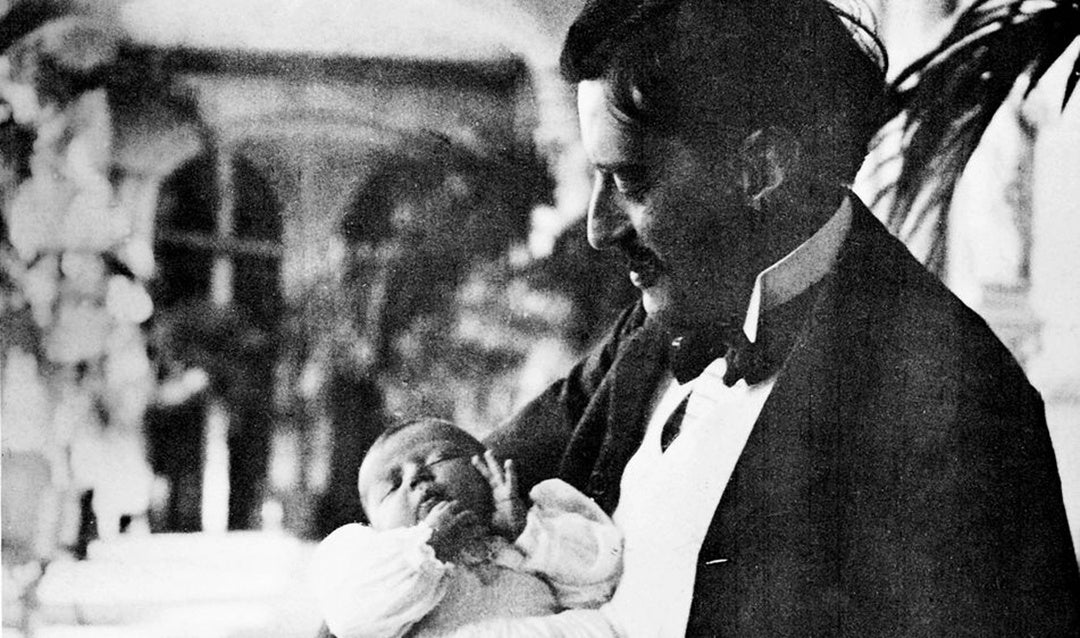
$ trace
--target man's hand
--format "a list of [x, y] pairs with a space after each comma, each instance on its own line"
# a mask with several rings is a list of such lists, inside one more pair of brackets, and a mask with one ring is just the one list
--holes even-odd
[[517, 479], [512, 460], [506, 460], [501, 467], [491, 450], [486, 450], [482, 459], [478, 455], [472, 458], [473, 465], [489, 483], [492, 489], [495, 511], [492, 523], [494, 530], [512, 541], [523, 531], [525, 525], [526, 509], [517, 491]]
[[468, 542], [482, 535], [484, 529], [478, 516], [471, 510], [464, 509], [455, 501], [440, 501], [432, 507], [422, 521], [433, 530], [428, 543], [434, 550], [437, 559], [444, 562], [453, 561], [457, 554]]

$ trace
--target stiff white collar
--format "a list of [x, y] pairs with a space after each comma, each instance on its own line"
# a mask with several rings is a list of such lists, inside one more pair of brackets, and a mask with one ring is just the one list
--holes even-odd
[[756, 278], [750, 299], [743, 328], [748, 339], [752, 342], [756, 340], [759, 323], [762, 313], [792, 299], [822, 279], [833, 267], [850, 228], [853, 208], [848, 194], [844, 199], [836, 213], [808, 239], [781, 259], [761, 272]]

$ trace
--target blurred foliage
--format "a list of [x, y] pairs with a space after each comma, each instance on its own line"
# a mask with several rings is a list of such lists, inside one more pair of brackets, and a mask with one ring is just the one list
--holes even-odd
[[[122, 516], [146, 513], [152, 484], [142, 438], [143, 416], [156, 391], [142, 326], [154, 309], [145, 285], [154, 268], [152, 249], [153, 213], [144, 204], [164, 174], [203, 143], [185, 111], [169, 96], [169, 79], [149, 71], [133, 75], [134, 52], [109, 23], [98, 18], [68, 13], [73, 3], [17, 2], [3, 16], [4, 36], [0, 67], [0, 204], [3, 222], [0, 256], [0, 322], [2, 330], [4, 453], [33, 455], [47, 463], [49, 480], [37, 490], [15, 495], [21, 499], [52, 499], [58, 509], [43, 516], [31, 542], [46, 560], [58, 546], [77, 543], [80, 494], [93, 490], [92, 502], [103, 536], [118, 533]], [[146, 119], [145, 111], [154, 111], [153, 124], [132, 138], [128, 123]], [[134, 106], [119, 107], [115, 96], [143, 95]], [[5, 484], [11, 470], [5, 465]]]
[[[421, 139], [417, 143], [390, 153], [380, 161], [338, 226], [347, 252], [341, 271], [307, 284], [303, 292], [289, 301], [282, 337], [286, 375], [284, 404], [290, 403], [289, 392], [306, 390], [301, 378], [306, 373], [325, 380], [341, 372], [373, 378], [386, 395], [389, 412], [399, 415], [424, 413], [454, 419], [463, 387], [478, 387], [495, 374], [506, 374], [522, 357], [521, 331], [501, 321], [490, 325], [495, 341], [478, 348], [470, 346], [456, 328], [465, 309], [460, 294], [463, 286], [481, 287], [486, 303], [509, 283], [510, 266], [506, 256], [513, 245], [525, 242], [530, 211], [544, 185], [544, 168], [514, 157], [484, 158], [439, 139]], [[508, 322], [513, 313], [485, 306], [484, 313], [498, 312]]]
[[[3, 127], [3, 300], [4, 357], [15, 347], [31, 353], [46, 412], [63, 410], [66, 427], [98, 434], [114, 430], [120, 415], [131, 440], [142, 442], [145, 410], [153, 406], [150, 427], [164, 433], [149, 442], [155, 471], [175, 472], [174, 491], [198, 491], [198, 485], [180, 485], [199, 469], [200, 401], [219, 400], [230, 414], [230, 463], [256, 505], [265, 486], [270, 433], [294, 433], [310, 446], [328, 438], [324, 451], [301, 451], [296, 462], [304, 489], [324, 492], [323, 523], [350, 515], [356, 464], [372, 439], [390, 420], [424, 414], [452, 419], [480, 436], [491, 430], [525, 399], [564, 371], [633, 292], [620, 268], [589, 250], [580, 224], [541, 262], [523, 259], [534, 208], [553, 203], [549, 170], [530, 150], [506, 147], [466, 148], [430, 131], [403, 133], [401, 145], [375, 153], [370, 172], [336, 228], [345, 252], [341, 267], [292, 287], [280, 281], [280, 253], [249, 254], [216, 244], [219, 200], [215, 148], [176, 171], [196, 151], [177, 130], [198, 115], [189, 97], [178, 94], [149, 51], [133, 49], [100, 23], [62, 17], [16, 39], [0, 70], [0, 91], [6, 106]], [[272, 190], [250, 165], [231, 166], [234, 234], [265, 247], [286, 246]], [[220, 257], [233, 266], [233, 300], [211, 304], [211, 272]], [[154, 210], [138, 197], [169, 175]], [[155, 242], [155, 223], [194, 240]], [[196, 528], [191, 515], [169, 514], [183, 529]], [[174, 444], [180, 435], [195, 441], [178, 449]], [[62, 438], [49, 444], [70, 449], [71, 440]], [[316, 477], [320, 463], [327, 465], [328, 479]], [[98, 494], [108, 482], [94, 475]]]
[[[875, 194], [871, 207], [887, 211], [882, 215], [891, 230], [903, 240], [922, 242], [921, 236], [929, 236], [928, 247], [919, 251], [919, 256], [934, 273], [945, 272], [949, 210], [958, 181], [992, 119], [1011, 92], [1019, 88], [1026, 97], [1050, 67], [1080, 34], [1080, 4], [1075, 0], [977, 0], [964, 7], [941, 42], [899, 73], [889, 88], [893, 122], [882, 129], [873, 145], [894, 151], [886, 155], [875, 170], [893, 170], [897, 173]], [[1080, 78], [1080, 60], [1076, 60], [1060, 99], [1062, 111]], [[900, 162], [898, 171], [889, 164]]]

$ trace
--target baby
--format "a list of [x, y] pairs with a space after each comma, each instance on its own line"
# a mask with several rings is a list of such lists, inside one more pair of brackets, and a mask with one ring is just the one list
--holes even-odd
[[360, 466], [358, 483], [361, 505], [371, 525], [349, 524], [337, 529], [319, 544], [314, 555], [313, 574], [316, 597], [326, 623], [337, 638], [466, 635], [483, 625], [482, 635], [493, 635], [490, 620], [554, 614], [564, 609], [596, 608], [610, 597], [621, 571], [622, 536], [610, 519], [594, 502], [561, 480], [549, 480], [536, 485], [529, 494], [533, 504], [527, 513], [516, 492], [516, 478], [511, 460], [500, 466], [478, 440], [450, 423], [435, 419], [420, 419], [387, 430], [375, 441]]

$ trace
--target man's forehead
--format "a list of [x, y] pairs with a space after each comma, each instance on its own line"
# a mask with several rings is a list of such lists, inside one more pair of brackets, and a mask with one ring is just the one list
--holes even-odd
[[578, 108], [582, 139], [585, 149], [592, 162], [599, 167], [609, 164], [625, 162], [634, 159], [640, 152], [642, 138], [641, 129], [616, 107], [611, 98], [609, 83], [605, 80], [587, 80], [578, 84]]

